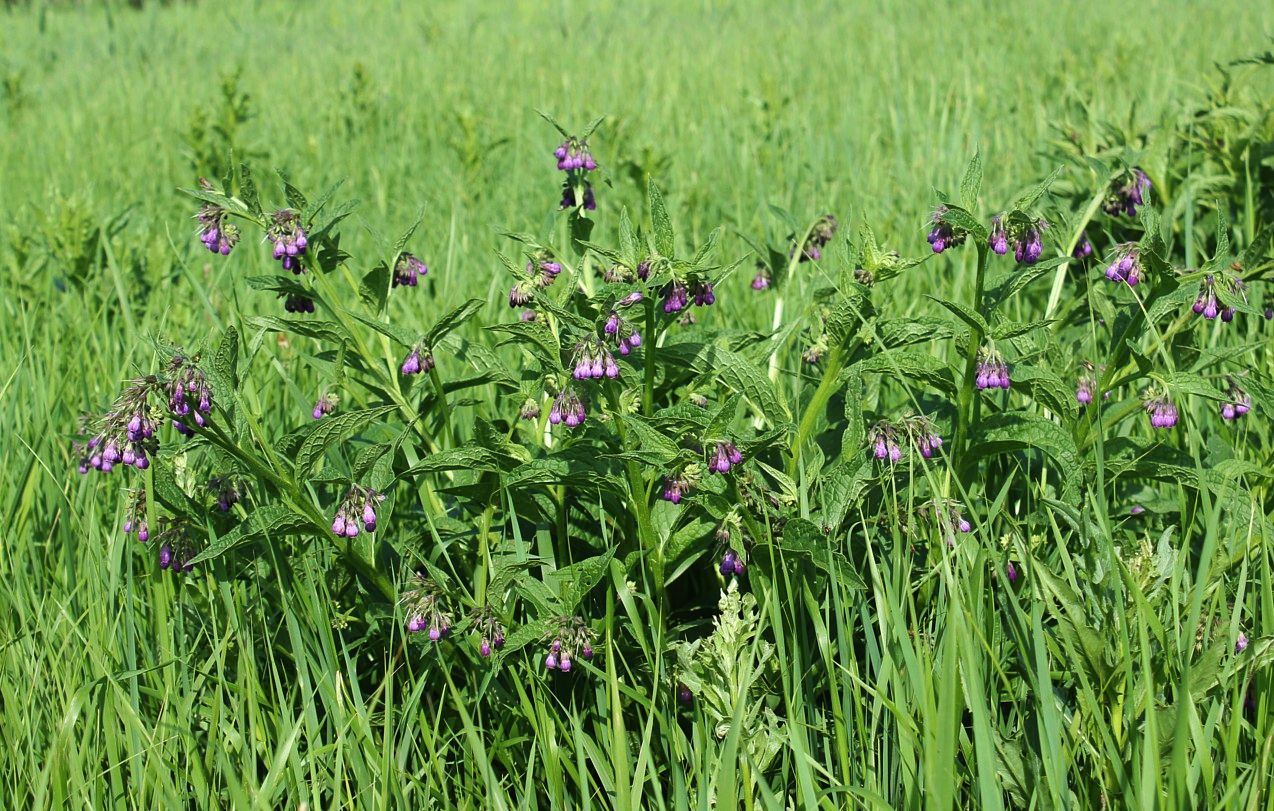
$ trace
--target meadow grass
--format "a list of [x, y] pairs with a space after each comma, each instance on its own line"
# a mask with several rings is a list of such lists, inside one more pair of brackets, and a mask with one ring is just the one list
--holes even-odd
[[[729, 263], [790, 230], [774, 206], [805, 222], [829, 210], [848, 224], [866, 220], [889, 247], [919, 256], [935, 188], [954, 189], [975, 150], [985, 161], [984, 196], [1005, 200], [1055, 168], [1047, 146], [1098, 120], [1171, 132], [1215, 81], [1213, 65], [1268, 48], [1271, 20], [1258, 3], [806, 3], [234, 2], [151, 5], [28, 3], [0, 9], [0, 309], [7, 325], [0, 335], [0, 807], [745, 807], [1274, 807], [1274, 719], [1267, 662], [1274, 658], [1274, 581], [1268, 470], [1188, 495], [1169, 481], [1128, 494], [1151, 504], [1149, 517], [1129, 516], [1098, 442], [1092, 509], [1027, 521], [1047, 492], [1037, 465], [1007, 464], [965, 494], [977, 531], [954, 552], [915, 549], [893, 520], [912, 506], [884, 497], [877, 515], [852, 506], [852, 573], [769, 566], [772, 587], [724, 598], [722, 623], [738, 613], [727, 684], [761, 674], [761, 699], [737, 690], [724, 735], [698, 707], [680, 708], [668, 675], [673, 641], [705, 636], [717, 611], [715, 592], [685, 599], [694, 609], [676, 613], [616, 569], [605, 572], [600, 659], [570, 681], [542, 677], [535, 647], [496, 666], [409, 642], [374, 596], [332, 581], [329, 555], [235, 557], [180, 580], [161, 575], [120, 528], [126, 503], [117, 483], [76, 474], [71, 442], [79, 414], [107, 405], [123, 380], [158, 363], [157, 340], [197, 344], [280, 305], [240, 283], [271, 268], [252, 236], [224, 262], [196, 249], [191, 202], [176, 192], [204, 173], [216, 179], [231, 148], [260, 169], [283, 168], [305, 190], [346, 179], [340, 196], [361, 200], [341, 243], [352, 255], [382, 254], [423, 210], [414, 248], [431, 266], [420, 297], [390, 302], [394, 322], [420, 328], [469, 296], [489, 301], [478, 322], [507, 321], [504, 231], [552, 232], [559, 184], [548, 155], [558, 139], [537, 109], [575, 127], [608, 116], [592, 142], [603, 172], [599, 233], [613, 234], [619, 206], [642, 212], [648, 179], [657, 178], [687, 246], [726, 225], [718, 250]], [[239, 394], [279, 437], [308, 413], [324, 374], [306, 363], [298, 338], [267, 335]], [[968, 300], [975, 260], [968, 255], [899, 278], [882, 304], [899, 317], [943, 312], [921, 294]], [[1191, 437], [1184, 452], [1198, 472], [1271, 446], [1267, 417]], [[747, 290], [748, 263], [718, 293], [731, 304], [703, 317], [709, 326], [768, 331], [773, 303]], [[1274, 368], [1268, 328], [1254, 319], [1235, 325], [1258, 375]], [[781, 390], [793, 404], [811, 395], [796, 375]], [[1022, 585], [1007, 586], [1003, 562], [1023, 567]], [[1230, 509], [1235, 486], [1250, 508], [1241, 522]], [[457, 410], [456, 435], [472, 435], [471, 412]], [[1230, 652], [1240, 629], [1251, 641], [1242, 660]], [[1214, 414], [1186, 414], [1190, 426], [1220, 425]], [[800, 368], [794, 343], [781, 367]]]

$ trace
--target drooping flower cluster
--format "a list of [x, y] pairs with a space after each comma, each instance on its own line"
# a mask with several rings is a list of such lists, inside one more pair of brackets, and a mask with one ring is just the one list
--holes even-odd
[[524, 420], [537, 420], [542, 412], [538, 401], [532, 397], [528, 397], [524, 402], [519, 413], [520, 418]]
[[923, 458], [928, 459], [943, 445], [943, 441], [931, 419], [923, 415], [916, 415], [906, 419], [903, 423], [906, 432]]
[[1152, 186], [1150, 179], [1140, 168], [1133, 168], [1128, 178], [1121, 186], [1112, 188], [1103, 204], [1103, 208], [1108, 215], [1117, 216], [1124, 214], [1134, 218], [1137, 214], [1137, 206], [1145, 204], [1148, 193]]
[[1137, 244], [1130, 242], [1116, 246], [1112, 259], [1105, 272], [1106, 278], [1112, 281], [1123, 282], [1131, 286], [1135, 286], [1139, 283], [1143, 269], [1140, 259], [1140, 252]]
[[403, 593], [400, 600], [407, 618], [406, 627], [408, 632], [414, 634], [426, 632], [430, 642], [437, 642], [447, 635], [451, 629], [452, 621], [441, 601], [441, 595], [436, 585], [422, 573], [418, 572], [413, 575], [413, 588]]
[[237, 225], [227, 221], [227, 211], [220, 206], [208, 203], [202, 206], [196, 216], [200, 226], [199, 237], [206, 249], [213, 253], [227, 257], [240, 238], [240, 232]]
[[234, 504], [238, 503], [242, 496], [243, 485], [241, 481], [229, 476], [218, 476], [210, 479], [207, 486], [215, 501], [217, 509], [223, 512], [228, 512]]
[[1228, 387], [1226, 393], [1228, 400], [1221, 405], [1221, 415], [1225, 421], [1230, 422], [1246, 414], [1250, 411], [1252, 404], [1250, 396], [1231, 378], [1228, 382]]
[[401, 374], [408, 376], [430, 372], [435, 366], [435, 361], [431, 353], [421, 345], [413, 347], [400, 366]]
[[963, 244], [967, 237], [967, 231], [946, 221], [945, 216], [949, 209], [945, 206], [937, 206], [931, 218], [932, 228], [926, 237], [934, 253], [941, 253], [950, 248]]
[[745, 563], [739, 553], [732, 548], [727, 548], [724, 553], [718, 565], [718, 570], [723, 577], [738, 576], [742, 576], [745, 571]]
[[168, 396], [168, 408], [173, 415], [172, 426], [180, 433], [187, 435], [193, 433], [186, 422], [192, 422], [199, 427], [205, 427], [212, 408], [213, 393], [204, 373], [193, 361], [180, 355], [176, 355], [171, 359], [165, 389]]
[[305, 272], [299, 258], [305, 254], [308, 244], [308, 239], [297, 212], [287, 208], [276, 211], [272, 216], [272, 221], [266, 232], [266, 238], [272, 245], [272, 256], [281, 263], [283, 269], [299, 274]]
[[137, 488], [129, 492], [129, 500], [123, 530], [125, 534], [136, 534], [139, 542], [146, 543], [150, 537], [147, 519], [147, 497], [145, 488]]
[[474, 630], [479, 634], [479, 652], [484, 658], [490, 656], [493, 650], [500, 650], [505, 645], [505, 630], [490, 606], [486, 605], [479, 609], [475, 609], [471, 615]]
[[1149, 416], [1151, 427], [1159, 429], [1166, 429], [1174, 427], [1178, 421], [1178, 411], [1169, 397], [1164, 392], [1148, 395], [1144, 401], [1144, 407]]
[[1009, 389], [1011, 384], [1009, 367], [995, 350], [984, 348], [979, 351], [976, 369], [975, 383], [978, 389], [998, 388]]
[[769, 269], [764, 262], [759, 261], [756, 263], [757, 271], [751, 283], [752, 289], [756, 291], [762, 291], [769, 288], [772, 281]]
[[618, 352], [624, 356], [641, 345], [641, 336], [631, 323], [619, 315], [616, 311], [611, 311], [603, 327], [603, 331], [605, 335], [615, 340]]
[[1002, 256], [1007, 253], [1009, 241], [1007, 231], [1003, 223], [1003, 219], [1002, 215], [992, 216], [992, 228], [988, 237], [988, 244], [991, 250], [996, 254]]
[[936, 499], [920, 507], [917, 511], [917, 517], [923, 522], [932, 522], [949, 546], [954, 546], [956, 532], [964, 534], [972, 531], [972, 524], [962, 515], [962, 507], [958, 502], [948, 499]]
[[176, 573], [188, 573], [193, 571], [193, 565], [190, 561], [198, 555], [199, 548], [184, 519], [160, 519], [156, 539], [159, 546], [158, 555], [158, 563], [161, 570], [166, 570]]
[[715, 303], [715, 296], [712, 283], [700, 280], [692, 280], [687, 283], [674, 280], [662, 288], [660, 293], [663, 298], [663, 309], [665, 313], [679, 312], [688, 306], [692, 299], [695, 306], [710, 306]]
[[421, 260], [410, 253], [402, 253], [394, 264], [391, 282], [391, 287], [398, 287], [402, 286], [413, 287], [418, 286], [418, 279], [428, 274], [428, 266]]
[[708, 466], [710, 472], [725, 474], [729, 472], [733, 466], [741, 464], [743, 460], [743, 456], [734, 443], [726, 441], [716, 443], [709, 459]]
[[694, 482], [684, 471], [679, 474], [665, 477], [662, 498], [675, 505], [680, 503], [686, 493], [693, 488]]
[[571, 429], [583, 424], [586, 418], [586, 410], [583, 402], [572, 386], [568, 385], [560, 391], [554, 400], [548, 418], [552, 425], [564, 424]]
[[359, 535], [359, 522], [367, 532], [375, 531], [377, 524], [375, 506], [384, 500], [385, 496], [372, 489], [355, 485], [347, 493], [337, 510], [331, 528], [334, 536], [352, 538]]
[[572, 669], [574, 660], [581, 658], [590, 661], [594, 656], [593, 644], [595, 634], [579, 616], [559, 618], [559, 629], [552, 636], [544, 662], [545, 668], [549, 670], [558, 670], [563, 673], [569, 673]]
[[596, 209], [596, 203], [591, 184], [586, 178], [587, 173], [597, 169], [597, 164], [586, 141], [573, 136], [568, 138], [554, 150], [554, 156], [557, 160], [557, 169], [568, 173], [563, 185], [560, 209], [566, 209], [580, 206], [588, 210]]
[[1047, 228], [1047, 221], [1039, 219], [1032, 224], [1024, 226], [1016, 236], [1014, 252], [1015, 259], [1019, 264], [1034, 265], [1042, 255], [1043, 248], [1042, 241], [1042, 231]]
[[561, 265], [547, 251], [538, 251], [528, 261], [526, 267], [526, 277], [515, 283], [509, 293], [509, 304], [511, 308], [523, 307], [532, 301], [536, 290], [546, 288], [553, 284], [562, 271]]
[[1094, 391], [1097, 385], [1091, 364], [1085, 363], [1081, 369], [1077, 382], [1075, 399], [1077, 403], [1082, 406], [1087, 406], [1093, 402], [1094, 395]]
[[1089, 239], [1086, 230], [1081, 232], [1080, 237], [1072, 252], [1072, 256], [1076, 259], [1085, 259], [1091, 256], [1094, 251], [1093, 245]]
[[316, 401], [312, 411], [312, 416], [314, 420], [319, 420], [334, 411], [338, 403], [338, 399], [336, 395], [328, 393], [322, 393]]
[[133, 380], [125, 388], [110, 410], [98, 422], [95, 429], [83, 431], [93, 435], [84, 443], [75, 442], [74, 449], [80, 455], [79, 472], [86, 473], [91, 469], [109, 474], [120, 463], [144, 470], [149, 467], [150, 456], [157, 451], [158, 444], [155, 438], [156, 424], [150, 404], [150, 396], [160, 385], [155, 375]]
[[618, 377], [620, 371], [609, 348], [597, 338], [591, 336], [576, 345], [573, 361], [573, 376], [575, 380], [601, 379], [605, 378], [614, 379]]
[[[1193, 311], [1209, 320], [1213, 320], [1219, 315], [1224, 322], [1231, 322], [1237, 309], [1220, 303], [1217, 294], [1217, 281], [1214, 276], [1208, 275], [1201, 281], [1199, 292], [1192, 306]], [[1247, 302], [1246, 287], [1241, 279], [1227, 279], [1228, 293]]]
[[885, 419], [874, 425], [868, 432], [868, 442], [872, 447], [875, 458], [882, 461], [888, 460], [892, 464], [902, 460], [902, 450], [898, 440], [898, 428]]
[[[825, 214], [815, 223], [800, 249], [799, 262], [816, 261], [822, 258], [822, 250], [831, 240], [837, 232], [839, 225], [835, 216], [831, 214]], [[796, 251], [796, 246], [792, 246], [789, 256]]]
[[279, 295], [285, 299], [284, 304], [285, 311], [291, 313], [315, 313], [315, 302], [309, 297], [301, 294], [293, 293], [280, 293]]

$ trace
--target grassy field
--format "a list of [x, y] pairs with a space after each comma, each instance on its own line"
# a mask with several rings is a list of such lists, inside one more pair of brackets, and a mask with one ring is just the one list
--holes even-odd
[[[1274, 808], [1274, 579], [1270, 322], [1263, 319], [1274, 205], [1270, 66], [1219, 66], [1271, 48], [1274, 21], [1259, 3], [651, 3], [229, 2], [158, 5], [22, 3], [0, 7], [0, 511], [0, 807], [980, 808], [1195, 807]], [[501, 253], [525, 262], [511, 231], [568, 246], [552, 150], [562, 140], [538, 110], [577, 132], [599, 115], [594, 243], [617, 245], [621, 207], [657, 234], [649, 181], [662, 188], [682, 258], [722, 226], [714, 263], [741, 263], [693, 327], [646, 331], [642, 359], [668, 349], [631, 420], [588, 417], [596, 449], [613, 426], [629, 451], [605, 475], [514, 491], [509, 469], [428, 468], [429, 457], [516, 441], [540, 462], [570, 442], [516, 424], [533, 354], [484, 328], [514, 320]], [[1107, 291], [1099, 263], [1048, 272], [995, 312], [983, 311], [985, 249], [947, 252], [874, 287], [849, 336], [812, 367], [800, 355], [817, 337], [841, 339], [814, 295], [864, 265], [862, 223], [886, 249], [924, 259], [936, 189], [958, 191], [977, 152], [985, 214], [1066, 166], [1041, 206], [1051, 221], [1045, 256], [1064, 256], [1085, 224], [1101, 252], [1125, 239], [1150, 246], [1152, 226], [1110, 225], [1087, 203], [1097, 187], [1075, 154], [1098, 154], [1117, 171], [1125, 139], [1154, 181], [1168, 266], [1230, 273], [1227, 250], [1244, 259], [1251, 313], [1196, 327], [1187, 316], [1198, 274], [1140, 299]], [[389, 403], [385, 424], [366, 424], [305, 472], [254, 479], [230, 517], [206, 515], [193, 525], [210, 542], [272, 502], [329, 518], [341, 496], [332, 471], [358, 470], [360, 450], [410, 435], [384, 462], [397, 482], [362, 571], [315, 533], [263, 532], [182, 578], [157, 570], [154, 551], [122, 533], [132, 487], [166, 475], [197, 502], [207, 473], [271, 468], [329, 388], [347, 411]], [[276, 268], [252, 227], [229, 257], [210, 256], [195, 238], [196, 178], [220, 181], [241, 161], [252, 166], [267, 209], [284, 205], [275, 168], [312, 198], [342, 179], [335, 200], [360, 203], [340, 225], [342, 267], [300, 277], [344, 331], [342, 344], [261, 326], [282, 304], [244, 282]], [[125, 380], [163, 367], [170, 343], [215, 353], [231, 327], [242, 337], [233, 407], [245, 426], [239, 458], [201, 434], [189, 455], [166, 448], [147, 474], [78, 475], [77, 419], [107, 409]], [[747, 576], [718, 577], [717, 506], [749, 503], [741, 484], [676, 507], [658, 498], [664, 476], [627, 434], [656, 413], [672, 422], [699, 393], [727, 407], [728, 434], [748, 446], [747, 474], [772, 486], [772, 507], [740, 508], [751, 550]], [[1030, 325], [1013, 357], [1042, 370], [1017, 404], [1032, 421], [1056, 423], [1072, 456], [1044, 438], [993, 434], [1010, 396], [978, 406], [959, 331], [969, 319]], [[464, 632], [433, 646], [405, 633], [396, 594], [423, 561], [443, 571], [457, 623], [471, 606], [498, 605], [511, 645], [488, 661]], [[835, 478], [867, 449], [865, 430], [902, 408], [937, 413], [949, 445], [910, 482]], [[541, 629], [550, 614], [518, 577], [574, 593], [553, 575], [608, 551], [591, 587], [561, 610], [590, 622], [599, 655], [570, 675], [545, 672]], [[484, 304], [436, 349], [443, 380], [488, 376], [439, 400], [403, 384], [393, 335], [348, 320], [357, 309], [416, 336], [470, 297]], [[758, 245], [785, 248], [828, 211], [851, 242], [764, 294], [749, 289]], [[367, 304], [358, 282], [420, 218], [408, 247], [430, 266], [422, 285]], [[1108, 363], [1120, 389], [1097, 420], [1047, 398], [1055, 376], [1071, 408], [1077, 357]], [[871, 367], [891, 324], [905, 320], [950, 374], [938, 385], [931, 367]], [[974, 529], [951, 547], [917, 529], [924, 498], [958, 498]], [[1166, 437], [1146, 428], [1138, 393], [1154, 380], [1174, 391], [1183, 425]], [[1256, 406], [1241, 422], [1217, 416], [1225, 372], [1240, 375]], [[754, 376], [702, 367], [685, 336], [749, 359]], [[1104, 334], [1137, 300], [1161, 318], [1123, 345]], [[601, 284], [595, 260], [571, 256], [585, 290]], [[612, 416], [627, 393], [600, 389], [595, 406]], [[925, 296], [973, 303], [963, 316]], [[663, 551], [698, 531], [679, 559]], [[976, 437], [1006, 453], [977, 456]], [[824, 525], [813, 542], [794, 528]]]

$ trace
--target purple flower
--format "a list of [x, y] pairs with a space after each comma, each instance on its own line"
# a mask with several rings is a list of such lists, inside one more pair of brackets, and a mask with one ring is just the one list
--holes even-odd
[[1250, 397], [1231, 377], [1226, 394], [1229, 400], [1221, 405], [1221, 415], [1225, 421], [1230, 422], [1248, 413], [1253, 405]]
[[1143, 268], [1140, 261], [1139, 249], [1136, 243], [1129, 242], [1116, 246], [1110, 263], [1107, 267], [1105, 273], [1106, 278], [1112, 281], [1123, 282], [1131, 286], [1135, 286], [1139, 283]]
[[728, 473], [733, 466], [740, 464], [743, 460], [742, 454], [732, 442], [720, 442], [715, 445], [713, 453], [708, 466], [711, 472], [722, 474]]
[[1011, 383], [1008, 366], [994, 350], [982, 349], [979, 353], [976, 369], [975, 383], [978, 389], [999, 388], [1006, 389], [1010, 388]]
[[555, 149], [553, 154], [557, 161], [557, 169], [570, 173], [581, 170], [588, 172], [596, 169], [597, 165], [587, 145], [587, 141], [571, 136]]
[[1105, 212], [1111, 216], [1118, 216], [1123, 213], [1130, 217], [1135, 217], [1137, 213], [1137, 206], [1142, 205], [1146, 202], [1148, 193], [1153, 185], [1147, 175], [1139, 168], [1134, 167], [1131, 171], [1129, 176], [1122, 186], [1112, 188], [1103, 205]]
[[333, 535], [337, 537], [353, 538], [358, 536], [360, 519], [365, 531], [370, 532], [375, 531], [377, 524], [375, 505], [383, 501], [385, 496], [374, 490], [356, 485], [349, 490], [336, 511], [331, 528]]
[[1149, 396], [1144, 403], [1144, 407], [1149, 415], [1151, 427], [1159, 429], [1166, 429], [1174, 427], [1178, 420], [1178, 411], [1170, 399], [1163, 394]]
[[549, 415], [549, 422], [554, 425], [564, 424], [569, 428], [574, 428], [583, 424], [586, 418], [586, 411], [583, 403], [572, 387], [568, 386], [560, 392], [554, 400]]
[[1081, 232], [1080, 237], [1071, 255], [1076, 259], [1083, 259], [1087, 258], [1093, 254], [1093, 247], [1089, 239], [1085, 230]]
[[317, 399], [313, 408], [312, 414], [313, 420], [318, 420], [333, 412], [337, 404], [336, 397], [330, 394], [324, 393]]
[[1008, 238], [1007, 233], [1003, 225], [1001, 216], [996, 216], [992, 218], [992, 228], [988, 240], [988, 244], [991, 250], [996, 254], [1002, 256], [1006, 254], [1008, 249]]
[[1248, 647], [1249, 641], [1245, 634], [1241, 630], [1238, 634], [1235, 645], [1235, 654], [1241, 654]]
[[873, 450], [873, 454], [877, 460], [884, 461], [888, 460], [892, 464], [896, 463], [902, 459], [902, 451], [897, 440], [898, 429], [887, 421], [882, 421], [873, 426], [868, 435], [868, 440]]
[[696, 281], [691, 283], [689, 291], [692, 296], [696, 306], [710, 306], [715, 303], [715, 298], [712, 285], [706, 282]]
[[718, 570], [723, 577], [738, 576], [742, 576], [745, 570], [745, 564], [733, 548], [727, 548], [718, 566]]
[[1096, 381], [1091, 372], [1091, 367], [1086, 365], [1078, 378], [1076, 390], [1076, 402], [1082, 406], [1086, 406], [1092, 403], [1094, 396], [1094, 390], [1096, 386]]
[[1012, 561], [1008, 561], [1006, 565], [1006, 574], [1007, 578], [1011, 584], [1016, 582], [1019, 576], [1018, 569]]
[[[816, 261], [822, 258], [822, 249], [832, 240], [838, 229], [839, 225], [835, 216], [831, 214], [825, 214], [816, 221], [804, 243], [800, 247], [799, 262]], [[795, 244], [789, 252], [789, 257], [797, 251]]]
[[[227, 221], [227, 211], [222, 207], [212, 204], [204, 204], [196, 216], [200, 229], [199, 237], [205, 248], [212, 253], [227, 256], [240, 239], [240, 232], [237, 225]], [[214, 188], [205, 180], [201, 179], [201, 185], [206, 191]]]
[[313, 300], [307, 296], [293, 293], [281, 293], [279, 296], [284, 298], [284, 308], [286, 312], [293, 313], [311, 313], [315, 312], [315, 304]]
[[287, 208], [276, 211], [272, 216], [270, 224], [266, 232], [266, 240], [272, 244], [272, 257], [280, 262], [283, 268], [297, 274], [305, 272], [300, 259], [306, 252], [308, 245], [308, 239], [297, 212]]
[[665, 477], [665, 481], [662, 496], [663, 499], [675, 505], [680, 503], [686, 492], [690, 490], [692, 486], [689, 481], [678, 476], [672, 477]]
[[422, 356], [420, 348], [413, 348], [401, 365], [400, 372], [404, 375], [408, 376], [418, 374], [422, 372], [428, 372], [434, 368], [435, 364], [432, 354], [426, 351]]
[[678, 684], [677, 694], [678, 701], [683, 705], [690, 705], [693, 701], [693, 695], [690, 689], [685, 684]]
[[949, 223], [944, 219], [948, 211], [947, 206], [938, 206], [931, 218], [933, 226], [926, 237], [934, 253], [942, 253], [947, 249], [961, 245], [967, 237], [967, 232]]
[[1047, 227], [1047, 223], [1041, 218], [1035, 224], [1025, 227], [1017, 236], [1014, 253], [1016, 261], [1020, 264], [1034, 265], [1039, 259], [1043, 251], [1041, 232]]
[[759, 291], [768, 289], [771, 284], [771, 279], [769, 271], [762, 262], [757, 264], [758, 270], [751, 283], [752, 290]]
[[665, 313], [671, 313], [678, 312], [685, 308], [689, 302], [687, 287], [679, 282], [674, 282], [667, 285], [662, 289], [661, 294], [663, 297], [663, 309]]
[[425, 276], [428, 272], [428, 268], [425, 263], [410, 253], [402, 253], [396, 262], [393, 271], [391, 283], [391, 287], [408, 286], [413, 287], [417, 286], [419, 278]]

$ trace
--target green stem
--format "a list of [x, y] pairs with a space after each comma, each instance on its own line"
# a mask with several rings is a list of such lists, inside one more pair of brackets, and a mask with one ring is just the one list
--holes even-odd
[[[959, 471], [974, 418], [974, 403], [977, 357], [981, 342], [975, 331], [971, 331], [966, 349], [966, 363], [964, 375], [958, 393], [958, 415], [952, 451], [956, 458], [956, 469]], [[974, 288], [972, 296], [972, 309], [981, 316], [985, 316], [983, 304], [985, 276], [989, 255], [989, 247], [981, 242], [977, 247], [978, 252], [977, 267]]]
[[803, 451], [804, 444], [810, 437], [828, 401], [837, 387], [843, 362], [844, 350], [842, 346], [837, 346], [829, 352], [823, 376], [810, 401], [802, 414], [795, 439], [790, 452], [787, 472], [790, 477], [795, 477]]
[[645, 302], [645, 337], [643, 393], [643, 414], [648, 417], [653, 416], [656, 342], [657, 344], [655, 301], [648, 296]]

